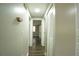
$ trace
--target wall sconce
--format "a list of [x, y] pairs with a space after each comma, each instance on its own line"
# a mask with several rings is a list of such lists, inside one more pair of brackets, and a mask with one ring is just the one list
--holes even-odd
[[16, 19], [18, 22], [22, 22], [24, 20], [22, 18], [18, 17], [16, 17]]

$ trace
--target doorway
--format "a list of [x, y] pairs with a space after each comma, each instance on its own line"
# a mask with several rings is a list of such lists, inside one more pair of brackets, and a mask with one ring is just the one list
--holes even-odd
[[42, 46], [42, 34], [41, 36], [42, 32], [42, 21], [40, 20], [33, 20], [32, 25], [32, 45], [33, 46], [29, 47], [29, 56], [44, 56], [45, 48], [46, 47]]
[[33, 20], [33, 46], [34, 46], [36, 47], [41, 46], [41, 21], [39, 20]]

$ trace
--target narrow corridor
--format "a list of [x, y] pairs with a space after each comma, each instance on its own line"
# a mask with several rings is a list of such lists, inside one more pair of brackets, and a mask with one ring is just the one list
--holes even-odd
[[[79, 12], [75, 9], [78, 9], [79, 11], [79, 4], [74, 3], [70, 4], [72, 3], [11, 3], [9, 4], [5, 3], [1, 3], [0, 6], [0, 56], [72, 56], [79, 55]], [[77, 15], [76, 13], [78, 13], [78, 17]]]

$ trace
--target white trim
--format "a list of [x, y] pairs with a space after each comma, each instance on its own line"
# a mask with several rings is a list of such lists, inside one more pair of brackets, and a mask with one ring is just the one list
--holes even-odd
[[49, 4], [49, 5], [44, 15], [44, 18], [46, 16], [51, 8], [52, 4]]
[[[55, 46], [54, 45], [55, 45], [55, 5], [53, 4], [53, 6], [52, 5], [50, 5], [50, 9], [47, 10], [47, 13], [45, 14], [46, 21], [47, 23], [46, 23], [47, 25], [44, 25], [47, 26], [47, 48], [46, 49], [48, 50], [45, 53], [47, 56], [53, 56], [54, 55]], [[50, 26], [53, 24], [54, 24], [53, 26], [53, 33], [52, 33], [53, 37], [51, 36], [51, 32], [50, 32], [52, 29]], [[50, 16], [52, 12], [52, 16], [53, 18], [52, 19], [53, 22], [50, 25], [51, 19], [50, 19]], [[52, 42], [51, 42], [52, 41]], [[54, 42], [53, 41], [54, 41]], [[52, 45], [51, 45], [52, 44]], [[51, 47], [52, 46], [52, 47]]]
[[33, 28], [33, 20], [31, 18], [30, 23], [30, 37], [29, 42], [29, 46], [32, 47], [32, 46], [33, 34], [32, 36], [33, 32], [32, 30]]
[[44, 19], [42, 19], [41, 24], [41, 45], [44, 46], [45, 46], [45, 42], [44, 33]]
[[42, 20], [44, 18], [32, 18], [32, 20]]
[[29, 53], [27, 53], [26, 56], [29, 56]]

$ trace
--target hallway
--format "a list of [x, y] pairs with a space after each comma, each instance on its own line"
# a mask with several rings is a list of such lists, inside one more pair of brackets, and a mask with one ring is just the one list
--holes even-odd
[[14, 3], [6, 4], [8, 3], [4, 3], [0, 4], [0, 56], [79, 56], [79, 10], [78, 12], [79, 8], [79, 4], [73, 3]]

